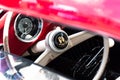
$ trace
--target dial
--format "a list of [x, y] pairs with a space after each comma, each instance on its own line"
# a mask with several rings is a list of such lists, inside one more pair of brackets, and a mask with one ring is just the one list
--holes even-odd
[[16, 17], [14, 26], [15, 34], [19, 40], [23, 41], [24, 42], [31, 42], [37, 39], [38, 35], [39, 36], [43, 26], [43, 22], [42, 19], [38, 19], [30, 16], [27, 16], [19, 14], [17, 17]]

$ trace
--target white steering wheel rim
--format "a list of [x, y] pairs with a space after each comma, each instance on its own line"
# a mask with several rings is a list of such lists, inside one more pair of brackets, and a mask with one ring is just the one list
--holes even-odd
[[99, 80], [101, 77], [106, 67], [107, 62], [109, 57], [109, 41], [108, 37], [103, 37], [104, 50], [103, 53], [102, 61], [98, 70], [96, 74], [93, 79], [94, 80]]
[[[105, 69], [107, 62], [109, 54], [109, 41], [107, 37], [103, 37], [104, 48], [102, 61], [98, 70], [96, 74], [93, 79], [94, 80], [99, 80], [103, 73]], [[3, 34], [3, 45], [6, 52], [10, 52], [9, 48], [8, 39], [8, 34], [10, 23], [12, 16], [13, 12], [9, 12], [7, 16], [7, 18], [5, 22], [5, 27], [3, 32], [4, 36]], [[9, 57], [11, 63], [14, 63], [12, 62], [13, 60], [13, 59]], [[8, 33], [6, 33], [6, 32], [7, 32]], [[13, 64], [12, 65], [13, 67]], [[5, 34], [4, 34], [4, 33], [5, 33]]]

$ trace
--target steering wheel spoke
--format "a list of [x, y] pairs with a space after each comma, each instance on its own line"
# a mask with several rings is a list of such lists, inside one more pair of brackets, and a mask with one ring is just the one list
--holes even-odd
[[73, 47], [82, 42], [88, 39], [93, 37], [94, 35], [95, 37], [95, 34], [85, 31], [81, 31], [83, 32], [79, 32], [69, 36], [70, 41], [69, 42], [69, 48], [68, 49]]
[[[97, 35], [95, 34], [90, 32], [84, 31], [79, 32], [71, 35], [69, 37], [66, 32], [65, 32], [59, 28], [54, 30], [50, 32], [49, 32], [45, 40], [44, 40], [40, 42], [34, 46], [33, 46], [32, 50], [35, 52], [38, 52], [44, 50], [44, 52], [36, 59], [34, 63], [44, 66], [45, 66], [56, 58], [61, 55], [66, 51], [80, 43], [81, 43], [86, 40], [95, 36]], [[109, 39], [110, 38], [103, 37], [103, 42], [104, 46], [103, 44], [104, 47], [102, 61], [99, 68], [98, 67], [98, 71], [94, 77], [93, 80], [97, 80], [100, 79], [101, 75], [102, 75], [106, 65], [108, 57], [109, 49], [109, 47], [112, 47], [108, 44], [111, 43]], [[41, 45], [40, 44], [41, 42], [43, 46], [44, 43], [44, 45], [41, 50], [40, 47]]]
[[39, 65], [45, 66], [50, 62], [60, 55], [62, 54], [60, 53], [56, 53], [50, 50], [46, 49], [35, 61], [34, 63], [41, 64]]
[[[42, 50], [45, 50], [44, 52], [36, 59], [34, 63], [40, 64], [40, 65], [45, 66], [50, 62], [62, 54], [66, 51], [73, 47], [76, 45], [96, 35], [92, 33], [86, 31], [79, 32], [69, 36], [68, 36], [68, 45], [64, 49], [59, 49], [55, 47], [53, 44], [51, 49], [51, 45], [50, 45], [51, 43], [49, 43], [49, 42], [51, 42], [51, 40], [49, 41], [49, 39], [51, 37], [47, 38], [48, 40], [47, 41], [49, 41], [48, 43], [49, 47], [47, 47], [48, 48], [44, 47], [44, 49], [42, 49]], [[36, 48], [37, 50], [34, 50], [35, 53], [36, 51], [41, 51], [41, 49], [39, 49], [41, 47], [37, 45], [40, 45], [41, 42], [38, 42], [39, 43], [34, 46], [33, 48], [38, 47]], [[44, 42], [42, 42], [42, 45], [43, 43], [45, 44], [45, 41]], [[55, 47], [53, 50], [53, 46]], [[47, 49], [45, 50], [45, 48]], [[50, 34], [49, 35], [50, 36]]]

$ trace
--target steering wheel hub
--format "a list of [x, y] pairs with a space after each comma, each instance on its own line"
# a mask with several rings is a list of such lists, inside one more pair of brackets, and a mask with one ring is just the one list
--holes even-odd
[[65, 31], [58, 29], [56, 29], [52, 31], [47, 35], [46, 40], [46, 42], [49, 48], [53, 50], [55, 52], [64, 52], [68, 46], [68, 43], [69, 41], [67, 33]]
[[68, 36], [63, 32], [58, 32], [54, 37], [54, 43], [55, 47], [57, 47], [59, 49], [63, 49], [67, 47], [68, 43]]

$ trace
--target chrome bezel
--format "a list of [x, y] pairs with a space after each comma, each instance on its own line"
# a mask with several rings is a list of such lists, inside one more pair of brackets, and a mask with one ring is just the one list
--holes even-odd
[[[43, 29], [43, 19], [40, 18], [40, 19], [35, 18], [39, 21], [38, 23], [38, 27], [37, 25], [38, 29], [41, 29], [36, 31], [38, 32], [29, 40], [23, 39], [19, 36], [18, 37], [16, 26], [18, 18], [23, 14], [18, 14], [16, 18], [15, 17], [14, 27], [15, 35], [17, 38], [18, 39], [23, 42], [30, 43], [28, 42], [33, 42], [37, 40]], [[27, 17], [29, 17], [28, 15]]]

